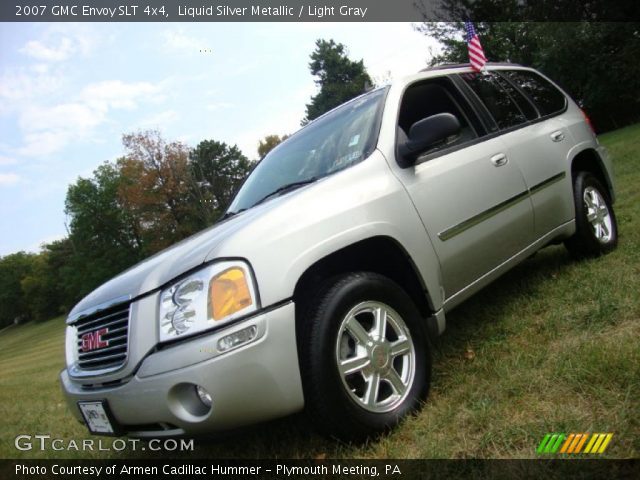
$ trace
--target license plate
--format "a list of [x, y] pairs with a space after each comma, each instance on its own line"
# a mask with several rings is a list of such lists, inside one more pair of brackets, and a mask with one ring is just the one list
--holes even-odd
[[112, 435], [116, 433], [108, 412], [108, 408], [105, 402], [101, 401], [96, 401], [92, 402], [77, 402], [86, 424], [90, 432], [95, 434]]

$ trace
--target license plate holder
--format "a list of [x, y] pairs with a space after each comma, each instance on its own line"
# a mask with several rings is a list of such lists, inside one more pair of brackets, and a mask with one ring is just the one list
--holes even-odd
[[109, 408], [108, 404], [106, 400], [98, 400], [94, 401], [84, 401], [78, 402], [78, 407], [81, 413], [85, 423], [90, 433], [98, 435], [116, 436], [120, 434], [120, 428]]

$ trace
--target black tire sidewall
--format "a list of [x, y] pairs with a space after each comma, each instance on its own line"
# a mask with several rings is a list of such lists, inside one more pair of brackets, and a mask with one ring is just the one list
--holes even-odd
[[[402, 418], [416, 409], [428, 393], [431, 370], [430, 352], [424, 329], [420, 323], [421, 317], [412, 300], [397, 284], [378, 274], [365, 272], [336, 278], [324, 289], [309, 319], [311, 323], [304, 354], [306, 359], [303, 375], [306, 379], [305, 396], [314, 421], [321, 422], [320, 428], [341, 438], [359, 440], [367, 436], [385, 431], [398, 423]], [[416, 355], [414, 379], [408, 395], [400, 405], [390, 412], [380, 413], [369, 412], [357, 404], [345, 390], [336, 364], [335, 347], [340, 324], [345, 316], [355, 305], [367, 301], [378, 301], [391, 307], [400, 315], [409, 329]]]

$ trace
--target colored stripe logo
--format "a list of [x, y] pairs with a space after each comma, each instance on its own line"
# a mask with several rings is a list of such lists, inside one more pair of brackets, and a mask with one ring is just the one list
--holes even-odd
[[539, 454], [603, 454], [613, 437], [613, 433], [572, 433], [568, 434], [560, 433], [548, 433], [541, 441], [536, 451]]

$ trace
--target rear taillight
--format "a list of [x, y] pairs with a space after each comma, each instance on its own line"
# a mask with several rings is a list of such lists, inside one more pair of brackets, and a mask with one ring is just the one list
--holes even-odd
[[584, 117], [585, 121], [591, 130], [594, 135], [596, 135], [595, 129], [592, 122], [587, 114], [584, 110], [581, 110], [582, 113]]

